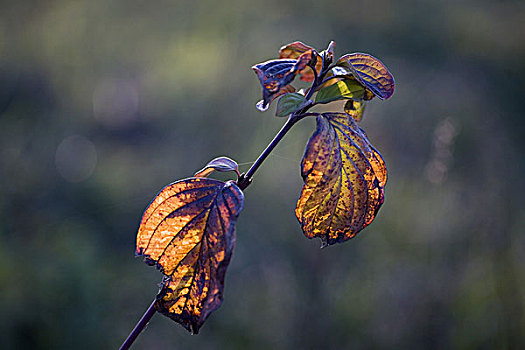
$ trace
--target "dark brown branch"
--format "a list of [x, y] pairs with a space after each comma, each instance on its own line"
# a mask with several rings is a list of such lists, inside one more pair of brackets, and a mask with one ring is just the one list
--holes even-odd
[[121, 350], [125, 350], [129, 349], [138, 336], [146, 326], [149, 322], [152, 317], [156, 312], [155, 306], [156, 298], [151, 304], [142, 317], [123, 343], [119, 349]]

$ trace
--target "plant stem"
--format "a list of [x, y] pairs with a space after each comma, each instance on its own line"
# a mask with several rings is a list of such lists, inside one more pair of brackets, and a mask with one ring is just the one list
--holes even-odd
[[129, 349], [132, 344], [148, 323], [152, 317], [156, 312], [155, 308], [156, 298], [151, 304], [137, 324], [128, 336], [124, 342], [118, 350], [125, 350]]
[[[245, 174], [241, 175], [238, 181], [238, 185], [241, 190], [243, 190], [249, 186], [251, 182], [251, 179], [260, 166], [277, 145], [296, 122], [305, 117], [311, 115], [316, 115], [311, 113], [307, 113], [305, 112], [315, 104], [310, 102], [309, 104], [291, 114], [286, 122], [278, 133]], [[314, 67], [313, 69], [314, 73], [314, 81], [310, 89], [305, 97], [305, 101], [309, 101], [316, 89], [318, 87], [322, 84], [321, 82], [330, 68], [326, 66], [326, 61], [324, 56], [322, 56], [322, 67], [319, 77]]]
[[251, 179], [254, 174], [263, 162], [273, 150], [285, 135], [290, 129], [298, 120], [293, 113], [288, 119], [281, 129], [278, 133], [270, 143], [264, 150], [254, 163], [239, 181], [238, 185], [241, 190], [243, 190], [251, 184]]

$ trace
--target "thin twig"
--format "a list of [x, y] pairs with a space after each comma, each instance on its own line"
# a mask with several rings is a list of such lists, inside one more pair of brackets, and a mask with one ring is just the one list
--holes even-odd
[[248, 187], [251, 182], [251, 178], [263, 162], [277, 145], [293, 125], [298, 119], [291, 117], [294, 115], [291, 115], [278, 133], [253, 164], [245, 174], [243, 174], [239, 180], [238, 185], [241, 190], [243, 190]]
[[149, 322], [152, 317], [156, 312], [155, 306], [156, 298], [151, 304], [142, 317], [123, 343], [119, 349], [120, 350], [126, 350], [130, 348], [130, 347], [138, 336], [146, 326]]

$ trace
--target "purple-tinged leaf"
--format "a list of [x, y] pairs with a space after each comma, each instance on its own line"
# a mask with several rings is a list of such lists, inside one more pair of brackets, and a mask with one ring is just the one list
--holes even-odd
[[258, 103], [257, 108], [261, 111], [265, 111], [271, 102], [275, 97], [275, 95], [282, 94], [282, 89], [289, 85], [294, 79], [297, 73], [302, 70], [308, 65], [312, 58], [312, 51], [305, 52], [296, 59], [279, 59], [271, 60], [255, 65], [252, 67], [259, 79], [263, 90], [263, 100]]

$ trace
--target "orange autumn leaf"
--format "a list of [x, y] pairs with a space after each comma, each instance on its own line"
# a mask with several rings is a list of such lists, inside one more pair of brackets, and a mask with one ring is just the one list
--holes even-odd
[[321, 239], [324, 246], [343, 242], [351, 238], [372, 222], [384, 199], [384, 188], [387, 178], [387, 171], [382, 157], [369, 142], [363, 130], [359, 128], [352, 117], [344, 113], [325, 113], [317, 117], [317, 129], [308, 142], [302, 162], [302, 174], [304, 185], [295, 212], [306, 237], [311, 238], [317, 237]]
[[[279, 51], [279, 59], [295, 59], [299, 58], [302, 54], [310, 50], [315, 53], [317, 59], [315, 67], [318, 74], [322, 67], [322, 60], [318, 53], [316, 52], [314, 48], [307, 45], [299, 41], [297, 41], [286, 45], [282, 46]], [[299, 72], [300, 80], [307, 82], [314, 82], [314, 73], [311, 67], [306, 67]]]
[[143, 214], [136, 240], [136, 256], [143, 256], [148, 265], [155, 265], [164, 275], [161, 291], [157, 296], [155, 306], [156, 310], [178, 322], [191, 332], [196, 334], [208, 316], [221, 305], [223, 297], [224, 278], [235, 243], [235, 223], [244, 203], [243, 193], [233, 181], [224, 182], [206, 178], [187, 178], [167, 186], [156, 196]]

